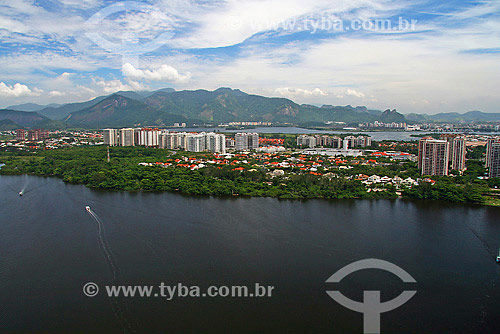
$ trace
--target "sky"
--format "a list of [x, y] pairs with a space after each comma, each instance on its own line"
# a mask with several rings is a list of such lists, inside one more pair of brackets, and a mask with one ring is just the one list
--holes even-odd
[[171, 87], [177, 90], [214, 89], [228, 87], [259, 95], [290, 98], [297, 103], [364, 106], [374, 109], [396, 109], [403, 113], [467, 112], [473, 110], [500, 113], [500, 0], [469, 1], [407, 0], [169, 0], [143, 1], [70, 0], [0, 0], [0, 107], [29, 102], [43, 104], [77, 102], [123, 90], [143, 91]]

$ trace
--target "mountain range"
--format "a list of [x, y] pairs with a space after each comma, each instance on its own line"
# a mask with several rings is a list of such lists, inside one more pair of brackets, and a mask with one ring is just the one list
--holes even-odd
[[[477, 111], [470, 112], [465, 114], [451, 113], [432, 115], [409, 114], [406, 117], [395, 110], [378, 111], [362, 107], [324, 105], [320, 107], [306, 104], [301, 105], [285, 98], [271, 98], [245, 93], [237, 89], [221, 88], [214, 91], [201, 90], [187, 91], [176, 91], [170, 88], [154, 91], [124, 91], [105, 96], [101, 96], [85, 102], [43, 106], [31, 103], [9, 107], [0, 111], [0, 120], [9, 120], [19, 127], [36, 127], [59, 128], [63, 127], [92, 128], [136, 126], [160, 126], [183, 122], [190, 124], [208, 124], [215, 125], [235, 121], [259, 121], [285, 125], [314, 126], [323, 125], [327, 122], [343, 122], [350, 124], [378, 121], [385, 122], [403, 122], [444, 121], [448, 122], [471, 121], [500, 121], [500, 114], [488, 114]], [[4, 126], [13, 127], [10, 123]]]
[[430, 121], [439, 122], [448, 122], [452, 123], [469, 122], [496, 122], [500, 121], [500, 113], [486, 113], [479, 111], [472, 111], [462, 114], [454, 112], [450, 113], [441, 113], [433, 115], [419, 114], [410, 114], [406, 115], [406, 119], [417, 122], [426, 122]]

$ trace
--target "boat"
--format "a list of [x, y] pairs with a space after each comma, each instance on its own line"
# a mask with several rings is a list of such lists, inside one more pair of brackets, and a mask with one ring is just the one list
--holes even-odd
[[87, 206], [85, 207], [86, 211], [90, 212], [91, 209], [90, 206]]
[[499, 248], [499, 252], [496, 259], [496, 262], [500, 264], [500, 250]]

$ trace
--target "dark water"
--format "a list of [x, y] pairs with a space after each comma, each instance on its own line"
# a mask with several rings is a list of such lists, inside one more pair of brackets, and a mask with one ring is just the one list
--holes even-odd
[[[61, 180], [22, 176], [10, 177], [1, 176], [0, 182], [0, 333], [123, 333], [132, 328], [138, 333], [363, 333], [362, 315], [344, 308], [328, 297], [324, 291], [339, 289], [348, 297], [361, 301], [364, 290], [381, 290], [383, 300], [393, 299], [404, 290], [417, 289], [417, 295], [402, 307], [382, 315], [382, 333], [500, 333], [500, 270], [493, 258], [500, 245], [500, 208], [458, 206], [440, 203], [393, 201], [281, 201], [273, 199], [223, 199], [186, 197], [175, 194], [134, 194], [90, 190], [82, 186], [66, 185]], [[252, 284], [275, 285], [274, 297], [261, 299], [215, 298], [184, 299], [140, 298], [111, 300], [101, 294], [94, 298], [84, 297], [82, 287], [87, 281], [103, 285], [116, 283], [138, 285], [177, 284], [207, 286]], [[409, 286], [391, 274], [378, 270], [366, 270], [351, 275], [336, 286], [324, 283], [329, 276], [349, 263], [368, 258], [376, 258], [392, 262], [403, 268], [416, 279], [418, 283]], [[116, 258], [118, 272], [116, 282], [100, 249], [96, 221], [84, 210], [85, 205], [90, 205], [105, 227], [109, 246]], [[22, 198], [17, 194], [25, 184], [27, 190]]]

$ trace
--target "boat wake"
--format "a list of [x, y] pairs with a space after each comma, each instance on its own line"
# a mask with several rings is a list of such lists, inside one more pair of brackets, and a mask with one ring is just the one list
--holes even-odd
[[469, 224], [466, 224], [467, 227], [476, 238], [482, 243], [483, 247], [486, 251], [492, 258], [492, 259], [496, 261], [497, 257], [497, 256], [490, 248], [488, 244], [484, 238], [480, 236], [480, 234], [475, 231]]
[[105, 259], [108, 266], [113, 276], [113, 280], [116, 280], [117, 276], [119, 273], [119, 268], [116, 259], [113, 254], [108, 242], [106, 234], [104, 225], [98, 216], [88, 206], [86, 209], [96, 222], [98, 226], [98, 236], [100, 247]]
[[26, 194], [43, 187], [49, 184], [58, 181], [56, 180], [51, 180], [35, 187], [31, 188], [27, 190], [26, 190], [29, 184], [28, 180], [27, 182], [23, 187], [21, 191], [19, 193], [21, 196]]
[[19, 193], [20, 196], [22, 196], [25, 192], [26, 189], [29, 184], [29, 178], [28, 180], [27, 175], [24, 176], [26, 176], [25, 178], [25, 182], [22, 189]]
[[[98, 234], [99, 246], [109, 269], [112, 275], [112, 281], [114, 285], [118, 285], [116, 283], [118, 277], [121, 272], [115, 257], [109, 245], [104, 224], [95, 212], [88, 206], [86, 206], [86, 210], [95, 221], [98, 227]], [[128, 319], [126, 311], [126, 307], [123, 302], [118, 298], [112, 297], [110, 301], [112, 305], [113, 314], [120, 324], [125, 334], [126, 333], [136, 333], [135, 328]]]

